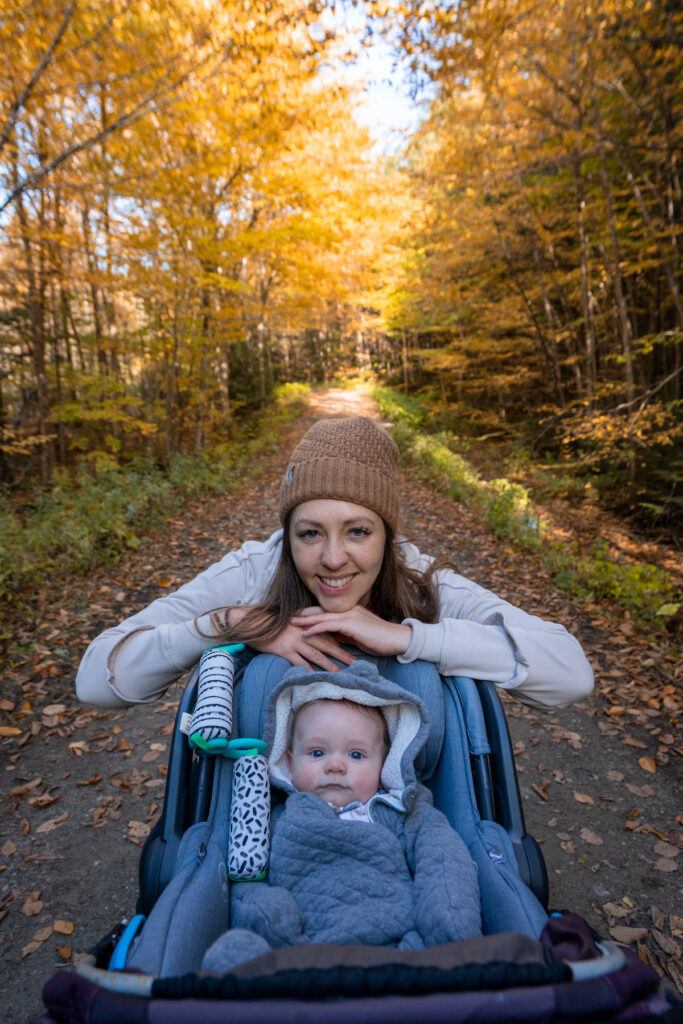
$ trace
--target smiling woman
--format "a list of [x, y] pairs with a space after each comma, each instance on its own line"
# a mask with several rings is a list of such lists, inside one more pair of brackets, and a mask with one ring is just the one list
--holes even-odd
[[577, 641], [561, 625], [531, 616], [455, 572], [449, 564], [433, 560], [397, 534], [399, 510], [398, 448], [388, 434], [367, 416], [318, 421], [308, 432], [292, 454], [280, 491], [281, 528], [265, 543], [247, 542], [185, 586], [99, 636], [87, 649], [76, 679], [79, 698], [105, 708], [155, 700], [181, 672], [191, 667], [206, 649], [220, 643], [240, 641], [257, 651], [277, 655], [295, 665], [332, 671], [353, 662], [359, 651], [409, 662], [420, 659], [435, 664], [441, 676], [458, 675], [490, 680], [530, 702], [559, 707], [588, 694], [593, 686], [592, 671]]

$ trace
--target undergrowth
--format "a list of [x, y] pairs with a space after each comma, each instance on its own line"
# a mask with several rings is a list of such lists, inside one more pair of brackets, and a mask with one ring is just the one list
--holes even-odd
[[534, 507], [531, 496], [525, 486], [505, 479], [484, 480], [458, 450], [458, 437], [450, 432], [429, 433], [429, 409], [416, 398], [379, 386], [373, 391], [383, 415], [394, 423], [393, 436], [416, 477], [436, 486], [439, 490], [479, 511], [494, 534], [538, 555], [551, 569], [558, 585], [584, 600], [607, 600], [643, 623], [663, 623], [677, 612], [679, 605], [675, 599], [673, 582], [665, 571], [651, 564], [617, 559], [605, 541], [598, 541], [588, 550], [582, 550], [576, 542], [560, 543], [552, 538], [541, 514]]
[[184, 501], [206, 492], [225, 493], [243, 485], [244, 480], [257, 475], [262, 461], [259, 456], [276, 449], [282, 427], [304, 411], [309, 387], [301, 384], [289, 384], [278, 388], [273, 404], [265, 413], [240, 422], [229, 439], [197, 455], [177, 454], [166, 471], [149, 457], [139, 457], [123, 466], [116, 465], [105, 452], [98, 460], [91, 452], [72, 475], [59, 470], [52, 484], [23, 514], [12, 509], [4, 496], [0, 496], [0, 607], [29, 608], [42, 584], [52, 577], [65, 573], [81, 574], [115, 562], [124, 550], [138, 547], [145, 532], [178, 512]]

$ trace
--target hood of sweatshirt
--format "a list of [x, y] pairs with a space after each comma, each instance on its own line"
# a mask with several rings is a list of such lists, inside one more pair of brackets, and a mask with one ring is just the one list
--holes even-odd
[[315, 671], [294, 667], [285, 674], [270, 696], [267, 720], [266, 737], [270, 747], [269, 765], [272, 783], [289, 792], [294, 790], [285, 755], [290, 743], [294, 715], [304, 704], [323, 699], [348, 701], [379, 708], [386, 721], [390, 744], [381, 772], [381, 787], [389, 794], [400, 799], [406, 788], [416, 782], [415, 758], [426, 743], [430, 727], [429, 716], [421, 700], [380, 675], [375, 665], [358, 659], [353, 665], [335, 672]]

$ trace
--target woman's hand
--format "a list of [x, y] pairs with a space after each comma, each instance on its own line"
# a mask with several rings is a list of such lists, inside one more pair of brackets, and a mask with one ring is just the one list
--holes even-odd
[[[327, 630], [322, 630], [310, 638], [304, 637], [304, 626], [295, 624], [292, 620], [276, 637], [267, 642], [250, 641], [249, 646], [261, 652], [278, 655], [294, 665], [311, 669], [315, 667], [327, 671], [338, 671], [339, 666], [329, 659], [334, 658], [346, 665], [352, 664], [355, 658], [341, 647], [338, 642], [328, 635]], [[231, 629], [238, 628], [239, 620], [250, 610], [250, 606], [240, 606], [229, 611]], [[317, 608], [308, 610], [321, 611]]]
[[395, 656], [405, 653], [412, 639], [412, 630], [410, 626], [385, 621], [364, 607], [359, 605], [348, 611], [337, 613], [324, 611], [318, 607], [305, 608], [300, 615], [293, 617], [290, 621], [293, 626], [302, 627], [302, 638], [311, 644], [328, 633], [339, 633], [349, 638], [358, 648], [370, 654]]

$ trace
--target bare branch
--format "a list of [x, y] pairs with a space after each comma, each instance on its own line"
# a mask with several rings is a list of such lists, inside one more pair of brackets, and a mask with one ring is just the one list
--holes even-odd
[[16, 98], [9, 112], [5, 127], [0, 138], [0, 153], [9, 140], [20, 111], [24, 107], [37, 83], [49, 65], [56, 50], [72, 17], [76, 4], [76, 0], [72, 0], [65, 11], [61, 22], [54, 36], [21, 94]]
[[39, 167], [19, 181], [0, 204], [0, 214], [20, 195], [28, 189], [34, 188], [47, 178], [56, 169], [76, 154], [87, 151], [102, 143], [110, 135], [141, 119], [151, 110], [158, 106], [158, 102], [164, 95], [171, 96], [178, 91], [193, 74], [210, 60], [211, 55], [207, 55], [204, 59], [189, 69], [166, 88], [158, 88], [129, 110], [117, 118], [104, 128], [87, 138], [73, 143], [52, 159]]

